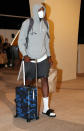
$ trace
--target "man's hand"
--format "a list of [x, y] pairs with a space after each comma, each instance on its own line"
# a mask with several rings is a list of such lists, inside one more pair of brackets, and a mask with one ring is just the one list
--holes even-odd
[[30, 62], [31, 59], [29, 58], [31, 57], [25, 56], [24, 57], [24, 62]]
[[50, 64], [51, 67], [53, 64], [53, 62], [50, 55], [48, 58], [48, 60]]

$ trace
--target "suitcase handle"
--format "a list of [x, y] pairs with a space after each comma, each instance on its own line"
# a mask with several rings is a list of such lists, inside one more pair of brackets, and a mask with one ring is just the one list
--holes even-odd
[[23, 83], [25, 87], [25, 71], [24, 60], [22, 60], [23, 68]]

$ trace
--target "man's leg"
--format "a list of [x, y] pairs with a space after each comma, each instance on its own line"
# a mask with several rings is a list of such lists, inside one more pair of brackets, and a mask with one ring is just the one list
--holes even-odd
[[49, 89], [48, 82], [48, 78], [41, 78], [42, 89], [43, 99], [44, 109], [43, 110], [43, 114], [45, 114], [51, 117], [55, 117], [57, 115], [52, 111], [54, 110], [49, 109], [49, 96], [48, 98], [49, 94]]
[[30, 81], [29, 80], [25, 80], [25, 84], [26, 86], [30, 85]]
[[25, 83], [26, 86], [33, 85], [33, 81], [31, 80], [26, 80]]
[[48, 80], [48, 78], [41, 78], [42, 90], [43, 97], [48, 97], [49, 93]]
[[48, 82], [48, 78], [41, 78], [42, 90], [43, 99], [44, 107], [43, 112], [46, 113], [49, 108], [48, 103], [48, 99], [49, 91]]

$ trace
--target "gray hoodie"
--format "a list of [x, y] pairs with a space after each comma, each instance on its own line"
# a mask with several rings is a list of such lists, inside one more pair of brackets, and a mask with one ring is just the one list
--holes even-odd
[[46, 53], [48, 57], [49, 56], [50, 56], [49, 42], [49, 38], [47, 34], [48, 31], [49, 33], [49, 29], [46, 26], [43, 20], [40, 21], [38, 14], [38, 8], [39, 10], [42, 6], [44, 8], [44, 12], [46, 11], [44, 6], [42, 5], [35, 5], [33, 9], [33, 18], [34, 22], [33, 26], [28, 35], [28, 47], [26, 50], [25, 46], [27, 34], [28, 29], [29, 25], [29, 19], [25, 20], [23, 23], [21, 28], [19, 37], [18, 41], [18, 45], [21, 52], [23, 56], [27, 55], [31, 58], [34, 59], [38, 59], [45, 55]]

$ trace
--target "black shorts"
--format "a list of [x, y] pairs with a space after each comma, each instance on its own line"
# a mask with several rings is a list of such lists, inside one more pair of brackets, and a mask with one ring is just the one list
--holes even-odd
[[[37, 77], [40, 78], [47, 78], [49, 74], [50, 65], [48, 61], [48, 59], [46, 59], [41, 62], [37, 63]], [[36, 78], [36, 63], [29, 62], [25, 62], [25, 79], [28, 80], [32, 80]]]

